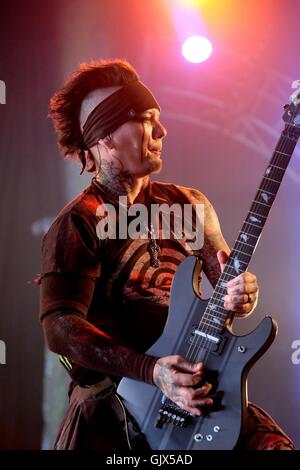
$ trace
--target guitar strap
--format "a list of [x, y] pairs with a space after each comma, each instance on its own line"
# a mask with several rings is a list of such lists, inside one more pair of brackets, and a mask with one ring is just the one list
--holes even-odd
[[127, 441], [128, 446], [130, 451], [143, 451], [150, 450], [150, 448], [143, 433], [140, 430], [138, 425], [134, 418], [130, 415], [123, 402], [121, 397], [115, 392], [106, 398], [111, 407], [116, 415], [120, 423], [122, 428], [126, 435]]

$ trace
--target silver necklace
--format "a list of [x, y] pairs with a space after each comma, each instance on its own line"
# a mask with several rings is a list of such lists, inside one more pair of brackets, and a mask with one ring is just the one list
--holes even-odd
[[150, 266], [156, 268], [160, 266], [160, 261], [159, 257], [161, 249], [157, 242], [155, 237], [153, 237], [154, 232], [154, 228], [152, 224], [151, 223], [151, 228], [150, 230], [147, 226], [147, 229], [150, 235], [150, 237], [147, 250], [149, 252], [150, 258]]

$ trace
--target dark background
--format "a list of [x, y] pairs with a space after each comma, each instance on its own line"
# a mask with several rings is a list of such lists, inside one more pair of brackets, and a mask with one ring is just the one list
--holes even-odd
[[[0, 79], [6, 83], [6, 105], [0, 105], [0, 152], [1, 162], [0, 185], [1, 228], [0, 233], [0, 339], [6, 343], [6, 364], [0, 365], [0, 449], [39, 449], [42, 445], [43, 425], [52, 414], [43, 385], [47, 370], [42, 333], [38, 318], [38, 288], [32, 281], [40, 269], [40, 241], [51, 220], [65, 203], [89, 181], [79, 176], [80, 167], [59, 157], [47, 111], [49, 98], [73, 69], [81, 62], [99, 58], [126, 58], [136, 67], [142, 78], [154, 91], [162, 107], [162, 119], [168, 130], [164, 154], [164, 168], [158, 179], [198, 188], [209, 197], [218, 212], [224, 234], [229, 244], [233, 244], [281, 130], [282, 107], [288, 99], [291, 81], [300, 77], [299, 44], [300, 3], [296, 0], [193, 1], [141, 0], [50, 0], [46, 2], [17, 0], [0, 2]], [[300, 447], [299, 412], [300, 365], [292, 364], [292, 343], [300, 338], [299, 317], [299, 242], [300, 226], [299, 203], [299, 148], [295, 153], [251, 265], [260, 282], [261, 292], [259, 307], [250, 319], [236, 321], [237, 332], [250, 331], [264, 315], [271, 314], [279, 322], [279, 333], [275, 343], [251, 372], [249, 380], [250, 399], [266, 408]], [[215, 50], [208, 61], [197, 65], [187, 63], [180, 54], [181, 41], [188, 33], [207, 33]], [[54, 388], [58, 385], [53, 378], [46, 386]]]

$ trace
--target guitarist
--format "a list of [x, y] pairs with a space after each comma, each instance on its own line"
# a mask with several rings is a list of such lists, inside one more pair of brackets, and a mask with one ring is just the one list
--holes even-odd
[[[55, 449], [82, 449], [127, 450], [133, 441], [139, 442], [140, 436], [115, 393], [115, 386], [123, 376], [141, 380], [159, 387], [164, 394], [185, 410], [201, 416], [201, 407], [212, 404], [207, 395], [211, 387], [208, 383], [197, 389], [192, 387], [204, 379], [205, 373], [204, 363], [192, 363], [180, 356], [154, 357], [144, 353], [162, 333], [167, 316], [171, 282], [178, 264], [187, 256], [195, 254], [202, 260], [204, 272], [214, 287], [228, 257], [229, 249], [222, 235], [216, 213], [206, 197], [198, 191], [171, 184], [152, 182], [149, 175], [160, 172], [162, 165], [161, 150], [166, 131], [160, 120], [160, 107], [150, 90], [142, 83], [133, 67], [125, 61], [113, 60], [83, 64], [51, 98], [50, 113], [57, 134], [59, 147], [65, 157], [81, 161], [83, 170], [90, 172], [93, 176], [90, 186], [60, 212], [44, 238], [42, 249], [41, 301], [40, 316], [49, 349], [59, 354], [72, 379], [69, 393], [70, 401], [55, 443]], [[203, 246], [195, 253], [184, 239], [160, 239], [154, 236], [149, 220], [144, 226], [150, 235], [141, 240], [128, 237], [99, 237], [99, 225], [107, 215], [107, 208], [115, 207], [117, 229], [121, 224], [121, 208], [119, 196], [124, 196], [128, 207], [138, 203], [149, 209], [155, 204], [203, 204], [205, 209]], [[249, 404], [247, 428], [240, 447], [245, 449], [294, 450], [293, 443], [267, 414], [256, 406]], [[225, 308], [242, 316], [250, 314], [257, 304], [258, 288], [255, 275], [245, 272], [229, 282], [224, 302]]]

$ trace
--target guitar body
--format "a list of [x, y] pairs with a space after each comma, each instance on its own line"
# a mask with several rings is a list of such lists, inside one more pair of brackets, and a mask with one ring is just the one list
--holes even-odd
[[[124, 379], [120, 382], [117, 392], [122, 397], [126, 407], [137, 422], [150, 447], [155, 450], [219, 450], [233, 449], [239, 441], [243, 428], [247, 405], [247, 375], [250, 368], [268, 348], [273, 341], [277, 330], [276, 324], [270, 317], [266, 317], [253, 332], [244, 336], [235, 336], [227, 328], [223, 329], [221, 340], [217, 351], [208, 353], [201, 348], [196, 349], [193, 358], [194, 362], [204, 360], [207, 373], [207, 381], [212, 383], [213, 387], [209, 395], [214, 399], [214, 405], [208, 407], [203, 417], [198, 417], [185, 413], [187, 417], [183, 426], [178, 425], [179, 418], [175, 420], [176, 411], [169, 407], [165, 413], [169, 412], [169, 419], [175, 421], [177, 425], [170, 422], [164, 422], [160, 427], [156, 427], [162, 405], [163, 394], [158, 388], [147, 384], [129, 379]], [[149, 349], [148, 353], [159, 357], [177, 354], [186, 357], [186, 352], [191, 346], [194, 337], [195, 325], [199, 324], [208, 302], [200, 299], [195, 295], [192, 282], [195, 263], [195, 257], [188, 257], [181, 264], [177, 270], [173, 281], [168, 319], [163, 334], [153, 346]]]

